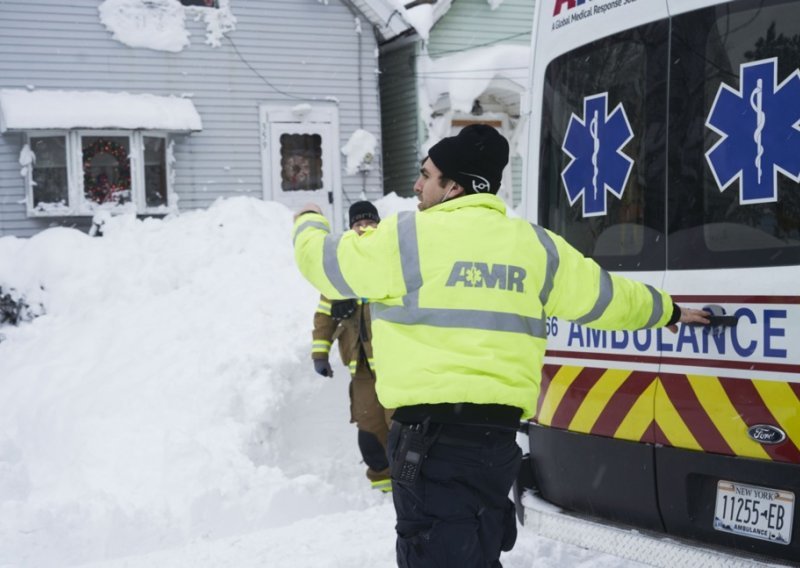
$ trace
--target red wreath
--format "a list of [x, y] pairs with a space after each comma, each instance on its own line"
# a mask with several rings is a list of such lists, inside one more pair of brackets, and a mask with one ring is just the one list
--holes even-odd
[[[99, 204], [108, 203], [124, 203], [131, 189], [131, 176], [128, 150], [123, 146], [109, 140], [101, 138], [83, 149], [84, 187], [85, 195], [94, 202]], [[91, 171], [92, 160], [99, 154], [107, 154], [112, 156], [116, 159], [118, 172], [116, 184], [112, 184], [107, 175], [102, 173], [94, 177]]]

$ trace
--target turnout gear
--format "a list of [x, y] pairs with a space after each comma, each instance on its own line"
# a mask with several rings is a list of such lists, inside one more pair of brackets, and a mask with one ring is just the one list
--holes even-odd
[[367, 476], [372, 482], [388, 479], [388, 462], [386, 456], [388, 426], [387, 412], [377, 399], [375, 371], [373, 362], [370, 325], [370, 310], [365, 302], [351, 299], [332, 301], [322, 295], [314, 318], [312, 357], [316, 371], [325, 377], [333, 375], [329, 362], [329, 353], [333, 342], [337, 340], [342, 361], [348, 368], [351, 375], [349, 390], [351, 422], [356, 424], [359, 430], [358, 444], [364, 461], [368, 467]]
[[314, 326], [312, 334], [312, 357], [315, 361], [321, 359], [328, 360], [331, 347], [334, 341], [338, 341], [338, 347], [342, 362], [348, 367], [351, 375], [355, 376], [359, 359], [363, 358], [367, 365], [367, 376], [374, 376], [374, 364], [372, 348], [372, 340], [370, 328], [371, 322], [370, 310], [359, 300], [352, 299], [332, 301], [322, 295], [314, 316]]

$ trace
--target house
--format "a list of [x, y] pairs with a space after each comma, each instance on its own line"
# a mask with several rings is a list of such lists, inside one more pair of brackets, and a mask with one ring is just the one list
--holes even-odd
[[[207, 207], [218, 198], [243, 195], [276, 200], [294, 208], [313, 199], [321, 203], [341, 230], [349, 202], [362, 198], [374, 199], [383, 195], [377, 39], [363, 13], [344, 0], [2, 0], [0, 8], [0, 235], [30, 236], [54, 224], [88, 230], [99, 213], [127, 212], [147, 216]], [[408, 27], [399, 20], [392, 24], [402, 34]]]
[[414, 24], [415, 33], [396, 34], [389, 28], [381, 38], [380, 56], [384, 175], [385, 193], [394, 191], [401, 195], [411, 195], [420, 160], [431, 145], [443, 137], [455, 134], [466, 125], [478, 122], [488, 123], [499, 129], [511, 143], [511, 160], [504, 174], [501, 195], [510, 206], [519, 206], [521, 197], [527, 123], [520, 110], [528, 79], [534, 2], [530, 0], [438, 0], [438, 2], [405, 2], [405, 8], [400, 10], [405, 19]]

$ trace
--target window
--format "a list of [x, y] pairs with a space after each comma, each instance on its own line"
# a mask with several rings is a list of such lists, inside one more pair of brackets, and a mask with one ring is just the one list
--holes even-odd
[[33, 188], [32, 195], [32, 207], [45, 210], [49, 207], [64, 208], [69, 206], [67, 170], [66, 136], [41, 136], [31, 137], [29, 141], [30, 149], [35, 157], [33, 165], [30, 184]]
[[[800, 116], [800, 77], [789, 78], [800, 68], [800, 34], [796, 33], [795, 7], [792, 2], [747, 0], [685, 14], [673, 20], [670, 92], [669, 192], [668, 213], [668, 264], [670, 268], [689, 269], [800, 264], [800, 188], [796, 176], [800, 175], [800, 133], [790, 127]], [[710, 121], [718, 132], [706, 125]]]
[[166, 138], [144, 136], [144, 180], [146, 208], [161, 207], [166, 207], [168, 204], [167, 159]]
[[322, 137], [318, 134], [282, 134], [280, 138], [281, 154], [281, 187], [283, 191], [312, 190], [321, 189], [323, 185], [322, 174]]
[[175, 199], [170, 197], [169, 182], [171, 149], [165, 134], [117, 131], [71, 131], [67, 132], [29, 133], [27, 139], [31, 154], [30, 165], [27, 169], [28, 211], [31, 216], [91, 215], [97, 210], [130, 211], [142, 213], [167, 213], [174, 204]]
[[131, 201], [131, 186], [130, 141], [128, 137], [116, 136], [81, 136], [83, 172], [83, 184], [84, 202], [99, 205], [105, 204], [122, 205]]
[[551, 62], [546, 71], [542, 117], [539, 193], [540, 224], [562, 235], [574, 246], [609, 270], [662, 270], [665, 264], [664, 197], [666, 160], [667, 22], [657, 22], [608, 37], [563, 55]]

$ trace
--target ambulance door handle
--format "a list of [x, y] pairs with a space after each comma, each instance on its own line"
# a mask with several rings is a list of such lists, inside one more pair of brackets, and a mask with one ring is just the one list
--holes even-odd
[[708, 315], [709, 324], [697, 323], [689, 323], [690, 326], [714, 330], [715, 333], [721, 333], [724, 328], [736, 326], [739, 318], [734, 315]]
[[718, 305], [705, 305], [702, 309], [711, 314], [708, 316], [709, 322], [708, 326], [712, 328], [731, 327], [736, 326], [739, 318], [737, 315], [726, 314], [725, 309]]
[[737, 325], [738, 320], [738, 316], [732, 315], [712, 315], [708, 317], [711, 327], [732, 327]]

